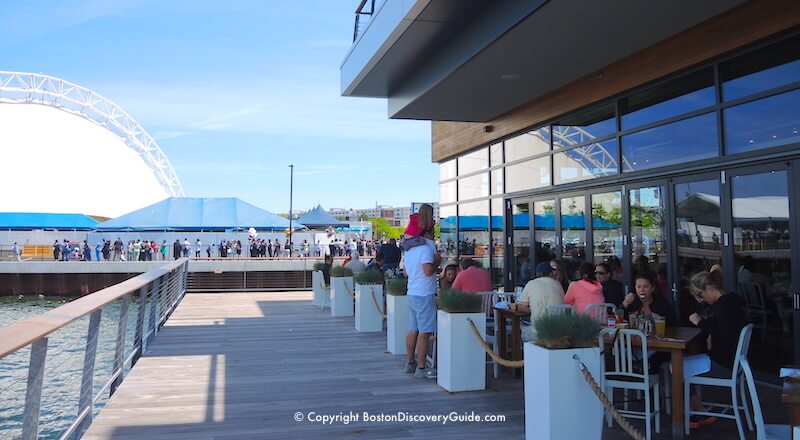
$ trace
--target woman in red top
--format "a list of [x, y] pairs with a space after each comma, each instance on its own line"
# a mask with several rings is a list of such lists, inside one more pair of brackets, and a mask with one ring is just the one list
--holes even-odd
[[571, 283], [568, 288], [564, 301], [565, 304], [571, 304], [578, 314], [583, 314], [587, 305], [592, 304], [601, 304], [605, 302], [602, 292], [602, 285], [596, 279], [594, 273], [594, 265], [585, 261], [580, 267], [579, 272], [580, 280]]

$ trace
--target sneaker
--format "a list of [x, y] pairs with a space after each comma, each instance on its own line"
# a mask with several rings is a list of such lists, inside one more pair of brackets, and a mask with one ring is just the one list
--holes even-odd
[[424, 369], [417, 368], [415, 372], [414, 377], [418, 379], [437, 379], [437, 374], [436, 369], [432, 368], [428, 368]]
[[414, 373], [417, 368], [417, 364], [416, 362], [412, 362], [410, 363], [406, 363], [405, 365], [404, 372], [409, 374]]
[[699, 428], [703, 426], [707, 426], [715, 423], [717, 418], [713, 416], [707, 417], [703, 417], [693, 416], [690, 422], [690, 429], [694, 430]]

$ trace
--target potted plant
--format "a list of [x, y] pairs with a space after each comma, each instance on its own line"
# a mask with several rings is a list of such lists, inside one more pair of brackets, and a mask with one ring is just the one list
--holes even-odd
[[482, 310], [482, 298], [481, 294], [466, 293], [451, 289], [447, 289], [440, 292], [439, 297], [440, 310], [437, 311], [438, 370], [437, 383], [446, 390], [452, 392], [483, 390], [486, 385], [486, 355], [481, 345], [475, 340], [475, 336], [471, 328], [473, 323], [484, 340], [486, 336], [486, 319], [485, 314]]
[[329, 293], [329, 286], [325, 286], [322, 270], [324, 263], [322, 262], [316, 262], [313, 264], [312, 279], [312, 290], [313, 292], [312, 305], [321, 306], [328, 301], [324, 301], [324, 295]]
[[407, 297], [406, 298], [408, 278], [399, 277], [395, 278], [390, 278], [386, 280], [387, 301], [386, 302], [387, 336], [387, 351], [395, 355], [402, 354], [406, 354], [406, 338], [408, 331], [408, 323], [409, 315]]
[[380, 332], [383, 328], [384, 311], [383, 290], [384, 277], [383, 273], [377, 270], [368, 270], [355, 275], [355, 327], [357, 331], [364, 332]]
[[339, 266], [335, 266], [331, 268], [331, 315], [335, 317], [353, 316], [354, 309], [353, 308], [354, 301], [353, 282], [353, 271], [347, 267]]
[[[601, 364], [598, 337], [601, 328], [595, 320], [588, 316], [575, 314], [541, 316], [534, 321], [536, 341], [524, 343], [525, 369], [525, 413], [526, 439], [555, 438], [602, 438], [603, 407], [585, 380], [579, 366], [578, 358], [586, 367], [596, 381], [600, 382]], [[575, 414], [581, 414], [581, 423], [574, 423]]]

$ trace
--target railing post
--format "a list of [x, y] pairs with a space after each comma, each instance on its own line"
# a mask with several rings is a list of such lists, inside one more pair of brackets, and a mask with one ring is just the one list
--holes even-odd
[[113, 395], [116, 389], [121, 383], [123, 379], [125, 355], [125, 344], [127, 329], [128, 314], [130, 299], [130, 295], [124, 295], [121, 301], [119, 315], [118, 331], [115, 352], [114, 365], [112, 371], [112, 375], [119, 373], [110, 386], [110, 395]]
[[89, 410], [84, 419], [80, 423], [76, 431], [79, 436], [92, 421], [92, 413], [91, 408], [93, 404], [93, 380], [96, 354], [102, 310], [102, 308], [91, 313], [89, 326], [87, 334], [86, 348], [85, 353], [79, 402], [78, 409], [78, 416], [89, 407]]
[[41, 395], [48, 341], [47, 337], [35, 341], [31, 345], [31, 354], [28, 372], [26, 395], [23, 423], [22, 438], [26, 440], [34, 440], [38, 438], [38, 424], [40, 413]]
[[150, 317], [148, 327], [148, 336], [146, 339], [148, 347], [152, 340], [156, 336], [158, 324], [157, 321], [157, 310], [163, 276], [162, 278], [157, 279], [154, 283], [150, 296]]
[[144, 320], [147, 298], [148, 286], [145, 286], [139, 289], [139, 306], [137, 314], [137, 321], [134, 339], [134, 351], [138, 348], [138, 352], [132, 359], [131, 366], [133, 367], [143, 353], [144, 347]]

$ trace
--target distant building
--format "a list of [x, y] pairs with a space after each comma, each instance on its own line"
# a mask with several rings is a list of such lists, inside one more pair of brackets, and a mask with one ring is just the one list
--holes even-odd
[[[369, 219], [383, 218], [386, 219], [389, 225], [403, 227], [407, 225], [412, 211], [412, 207], [417, 207], [422, 203], [415, 203], [410, 206], [404, 207], [395, 207], [388, 205], [379, 205], [373, 208], [359, 209], [332, 208], [328, 211], [332, 216], [345, 221], [357, 221], [363, 216]], [[434, 209], [434, 218], [439, 218], [439, 212], [438, 203], [430, 203]]]

